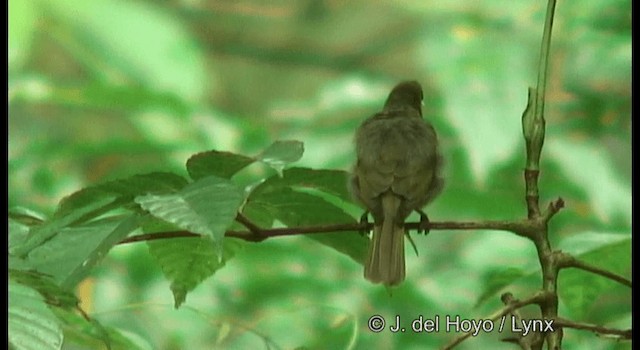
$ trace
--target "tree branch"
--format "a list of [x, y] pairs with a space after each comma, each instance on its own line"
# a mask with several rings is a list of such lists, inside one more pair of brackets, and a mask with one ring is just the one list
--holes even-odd
[[[237, 220], [250, 229], [250, 231], [245, 231], [229, 230], [225, 232], [225, 237], [233, 237], [247, 241], [256, 242], [262, 241], [268, 238], [283, 236], [291, 236], [305, 234], [328, 233], [335, 232], [335, 233], [352, 231], [356, 232], [363, 231], [370, 231], [373, 227], [373, 223], [352, 223], [299, 227], [276, 228], [264, 229], [257, 226], [248, 219], [238, 213]], [[531, 237], [531, 232], [535, 231], [540, 223], [539, 221], [525, 220], [520, 221], [483, 221], [461, 222], [446, 221], [440, 222], [429, 222], [429, 228], [436, 230], [498, 230], [511, 232], [524, 237]], [[149, 233], [125, 238], [117, 244], [131, 243], [151, 240], [190, 237], [199, 237], [202, 235], [192, 232], [183, 230], [176, 231]], [[425, 225], [419, 222], [405, 223], [406, 230], [419, 230]]]
[[559, 198], [554, 201], [550, 202], [545, 212], [541, 214], [541, 218], [546, 222], [547, 222], [564, 207], [565, 204], [563, 198]]
[[[540, 52], [537, 83], [536, 88], [529, 88], [527, 105], [522, 116], [522, 128], [526, 146], [526, 163], [524, 172], [525, 184], [525, 198], [527, 205], [527, 215], [530, 220], [541, 220], [541, 229], [534, 231], [532, 239], [536, 247], [542, 272], [542, 290], [551, 296], [540, 305], [542, 319], [556, 319], [558, 314], [558, 299], [557, 288], [559, 267], [554, 258], [554, 253], [548, 238], [548, 230], [547, 223], [564, 205], [563, 199], [559, 199], [551, 203], [545, 212], [541, 214], [539, 206], [539, 200], [538, 181], [540, 169], [540, 159], [545, 137], [545, 121], [544, 108], [550, 47], [556, 0], [548, 0]], [[548, 349], [560, 350], [562, 341], [562, 329], [545, 334]]]
[[[535, 304], [542, 304], [549, 296], [547, 293], [540, 291], [526, 299], [522, 300], [513, 299], [511, 293], [504, 293], [501, 298], [507, 306], [506, 306], [489, 316], [481, 319], [488, 319], [492, 321], [495, 321], [508, 314], [513, 312], [513, 311], [528, 305]], [[471, 336], [474, 332], [468, 332], [455, 338], [441, 349], [444, 350], [448, 350], [453, 348]]]
[[[528, 350], [541, 349], [544, 341], [544, 337], [543, 333], [535, 332], [531, 332], [526, 335], [516, 333], [512, 328], [513, 336], [501, 339], [502, 341], [517, 344], [522, 350]], [[506, 305], [511, 305], [518, 302], [511, 293], [504, 293], [501, 297], [502, 302]], [[515, 321], [518, 325], [521, 324], [523, 319], [518, 309], [515, 309], [510, 312], [512, 318], [515, 318]], [[542, 304], [543, 302], [542, 297], [538, 304]]]
[[260, 238], [265, 239], [266, 237], [262, 238], [262, 230], [255, 224], [245, 216], [242, 213], [238, 212], [235, 220], [242, 224], [249, 229], [249, 230], [256, 238], [256, 239]]
[[572, 321], [562, 318], [556, 318], [554, 321], [554, 326], [557, 327], [570, 328], [582, 330], [587, 330], [595, 333], [599, 335], [614, 335], [619, 337], [619, 339], [632, 340], [632, 329], [628, 329], [624, 330], [611, 328], [600, 326], [584, 323], [580, 323]]
[[578, 259], [567, 253], [563, 252], [558, 252], [557, 256], [558, 264], [560, 268], [576, 268], [581, 269], [612, 280], [631, 288], [632, 284], [631, 280], [619, 275], [614, 273], [592, 265], [586, 263]]

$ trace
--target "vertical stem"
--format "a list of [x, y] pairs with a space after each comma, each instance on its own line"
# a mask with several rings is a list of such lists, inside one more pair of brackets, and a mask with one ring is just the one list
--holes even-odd
[[[537, 180], [539, 168], [539, 161], [544, 140], [545, 126], [544, 109], [551, 35], [556, 4], [556, 0], [548, 0], [545, 22], [541, 46], [535, 104], [532, 127], [532, 145], [533, 151], [527, 165], [525, 172], [534, 172], [536, 180], [535, 188], [537, 189]], [[558, 318], [558, 305], [557, 284], [559, 268], [548, 239], [548, 228], [545, 222], [544, 229], [539, 232], [535, 241], [542, 269], [543, 279], [543, 290], [553, 296], [541, 305], [541, 313], [543, 318], [548, 319]], [[551, 350], [557, 350], [561, 349], [562, 333], [561, 329], [546, 335], [547, 348]]]
[[546, 93], [546, 87], [549, 58], [551, 35], [553, 23], [556, 0], [549, 0], [548, 2], [541, 46], [538, 70], [537, 85], [535, 89], [529, 88], [528, 102], [522, 118], [523, 126], [523, 132], [526, 143], [526, 163], [525, 172], [526, 198], [529, 219], [537, 218], [540, 214], [539, 203], [538, 180], [540, 165], [540, 158], [545, 136], [545, 126], [544, 109]]
[[524, 172], [525, 179], [526, 193], [526, 200], [528, 215], [528, 219], [534, 219], [540, 217], [538, 182], [539, 170], [535, 169], [531, 169], [527, 167]]
[[[542, 319], [554, 319], [558, 317], [558, 299], [557, 288], [559, 269], [558, 263], [556, 257], [551, 248], [547, 235], [548, 232], [545, 224], [544, 230], [538, 233], [534, 240], [540, 263], [542, 272], [542, 285], [544, 291], [550, 296], [544, 302], [540, 304], [541, 312]], [[555, 332], [546, 335], [547, 347], [549, 349], [557, 350], [561, 348], [562, 334], [562, 329], [556, 329]]]
[[550, 46], [551, 35], [556, 4], [556, 0], [549, 0], [548, 2], [544, 28], [541, 47], [536, 91], [535, 116], [535, 120], [541, 120], [544, 124], [544, 107], [546, 91], [546, 83], [547, 77]]
[[[547, 222], [550, 217], [546, 217], [540, 213], [538, 183], [540, 167], [540, 157], [544, 141], [545, 129], [544, 109], [551, 37], [556, 0], [548, 0], [547, 9], [541, 46], [538, 70], [537, 85], [535, 89], [530, 88], [527, 106], [522, 117], [524, 135], [526, 143], [526, 165], [524, 173], [526, 190], [526, 199], [529, 220], [543, 220], [543, 224], [535, 233], [533, 238], [537, 251], [542, 272], [542, 289], [549, 296], [540, 306], [542, 319], [555, 319], [558, 315], [558, 298], [557, 289], [559, 264], [548, 240], [548, 229]], [[561, 349], [562, 331], [559, 329], [546, 335], [547, 349], [556, 350]]]

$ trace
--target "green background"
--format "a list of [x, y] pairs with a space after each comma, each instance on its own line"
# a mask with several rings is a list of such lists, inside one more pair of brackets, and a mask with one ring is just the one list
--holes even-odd
[[[526, 213], [523, 184], [524, 148], [520, 118], [527, 99], [527, 86], [534, 86], [546, 1], [271, 1], [128, 1], [106, 0], [79, 1], [9, 0], [9, 204], [51, 216], [61, 198], [86, 186], [140, 173], [170, 171], [186, 176], [184, 164], [191, 154], [213, 149], [254, 156], [276, 140], [293, 139], [304, 142], [304, 157], [294, 165], [322, 169], [349, 170], [354, 158], [352, 136], [360, 121], [380, 109], [391, 87], [400, 80], [417, 79], [425, 89], [425, 116], [437, 129], [446, 163], [444, 192], [427, 209], [432, 221], [500, 220], [523, 218]], [[304, 237], [276, 238], [260, 243], [241, 243], [227, 265], [189, 294], [183, 307], [175, 311], [169, 285], [145, 243], [116, 246], [77, 291], [84, 309], [103, 324], [117, 328], [143, 349], [206, 349], [217, 343], [219, 348], [435, 348], [448, 343], [456, 334], [443, 332], [426, 334], [382, 332], [375, 334], [367, 329], [367, 319], [376, 313], [391, 321], [397, 314], [408, 324], [413, 318], [458, 315], [466, 319], [481, 319], [501, 307], [499, 294], [507, 290], [524, 299], [540, 286], [537, 257], [531, 242], [503, 231], [434, 231], [427, 237], [415, 236], [419, 257], [407, 250], [407, 281], [390, 296], [385, 289], [364, 281], [361, 266], [343, 254]], [[631, 255], [631, 0], [587, 0], [558, 3], [553, 32], [546, 109], [547, 129], [541, 167], [541, 205], [561, 196], [567, 205], [550, 223], [550, 236], [553, 246], [614, 272], [630, 277]], [[631, 289], [582, 271], [562, 270], [559, 283], [560, 315], [572, 320], [618, 328], [631, 327]], [[631, 343], [619, 343], [584, 331], [565, 330], [565, 349], [627, 349]], [[505, 334], [490, 333], [467, 340], [458, 348], [514, 348], [498, 340]], [[253, 164], [235, 179], [242, 185], [253, 184], [275, 171]], [[64, 333], [66, 349], [87, 347], [88, 340]], [[339, 204], [358, 217], [356, 206], [346, 202]]]

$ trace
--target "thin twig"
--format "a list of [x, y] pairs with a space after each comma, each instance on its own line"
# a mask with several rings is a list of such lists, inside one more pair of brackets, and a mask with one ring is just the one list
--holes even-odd
[[547, 222], [564, 207], [565, 203], [563, 199], [559, 198], [554, 201], [550, 202], [548, 206], [546, 211], [541, 216], [544, 221]]
[[[548, 297], [546, 293], [539, 291], [530, 297], [526, 299], [522, 300], [508, 300], [508, 305], [499, 310], [493, 314], [489, 316], [481, 319], [488, 319], [492, 321], [495, 321], [517, 309], [521, 308], [528, 305], [535, 304], [539, 304], [544, 302]], [[472, 336], [473, 332], [468, 332], [455, 338], [441, 349], [446, 350], [451, 349], [466, 339]], [[503, 296], [503, 300], [505, 300], [504, 295]]]
[[[291, 236], [305, 234], [328, 233], [334, 232], [336, 233], [352, 231], [357, 232], [372, 230], [373, 223], [352, 223], [299, 227], [275, 228], [263, 229], [251, 223], [252, 231], [243, 231], [229, 230], [225, 232], [225, 237], [232, 237], [254, 242], [261, 241], [268, 238], [284, 236]], [[430, 229], [441, 230], [496, 230], [512, 232], [522, 236], [527, 237], [530, 232], [536, 229], [537, 221], [522, 220], [524, 221], [494, 221], [460, 222], [447, 221], [441, 222], [429, 222]], [[178, 231], [160, 232], [139, 235], [126, 238], [119, 242], [119, 244], [131, 243], [151, 240], [177, 238], [190, 237], [199, 237], [199, 234], [183, 230]], [[425, 225], [419, 222], [405, 224], [406, 230], [419, 230]]]
[[262, 230], [250, 220], [245, 216], [242, 213], [238, 212], [236, 216], [236, 221], [240, 222], [242, 224], [250, 230], [254, 235], [259, 236], [261, 235]]
[[[523, 319], [518, 309], [514, 309], [511, 313], [512, 323], [512, 327], [510, 330], [513, 335], [500, 340], [516, 344], [523, 350], [532, 350], [541, 348], [545, 337], [540, 333], [536, 332], [531, 332], [528, 334], [523, 334], [515, 331], [513, 325], [514, 321], [518, 325], [522, 324]], [[510, 293], [504, 293], [501, 297], [502, 302], [506, 305], [510, 305], [519, 301]]]
[[611, 328], [595, 325], [585, 323], [581, 323], [572, 321], [562, 318], [556, 318], [553, 323], [554, 327], [573, 328], [573, 329], [586, 330], [593, 332], [599, 335], [614, 335], [619, 336], [620, 339], [632, 340], [632, 329], [625, 329], [627, 330]]
[[143, 234], [129, 237], [125, 238], [116, 244], [126, 244], [131, 243], [148, 241], [164, 239], [181, 238], [185, 238], [202, 237], [202, 235], [194, 233], [187, 231], [171, 231], [167, 232], [160, 232]]
[[632, 281], [624, 277], [614, 273], [592, 265], [586, 263], [580, 260], [565, 252], [561, 252], [558, 258], [558, 263], [561, 268], [576, 268], [584, 270], [601, 276], [612, 280], [631, 288], [632, 286]]

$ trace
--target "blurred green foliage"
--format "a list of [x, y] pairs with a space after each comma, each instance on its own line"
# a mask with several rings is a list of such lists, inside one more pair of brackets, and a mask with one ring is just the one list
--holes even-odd
[[[160, 258], [171, 243], [119, 245], [103, 256], [115, 239], [130, 232], [107, 218], [85, 223], [82, 217], [130, 201], [135, 191], [143, 193], [146, 186], [182, 189], [187, 180], [212, 171], [206, 162], [184, 168], [191, 154], [212, 150], [230, 152], [220, 177], [233, 177], [237, 185], [263, 188], [245, 208], [245, 214], [262, 225], [356, 221], [361, 211], [345, 199], [344, 187], [334, 179], [353, 162], [352, 134], [362, 120], [380, 108], [391, 86], [406, 78], [419, 80], [425, 89], [425, 115], [438, 131], [447, 165], [445, 191], [427, 210], [432, 220], [518, 219], [526, 215], [523, 184], [524, 146], [520, 124], [529, 86], [534, 86], [546, 1], [393, 1], [383, 2], [351, 1], [237, 1], [9, 0], [9, 181], [9, 208], [34, 220], [50, 218], [40, 237], [72, 224], [50, 241], [64, 245], [39, 248], [40, 269], [53, 274], [56, 282], [74, 285], [80, 277], [86, 279], [76, 291], [83, 308], [103, 326], [91, 325], [65, 309], [51, 314], [36, 292], [37, 286], [10, 281], [9, 295], [15, 298], [8, 312], [35, 312], [44, 342], [57, 345], [59, 329], [64, 330], [64, 349], [97, 348], [106, 336], [119, 348], [161, 349], [252, 348], [437, 348], [455, 337], [455, 333], [373, 333], [367, 329], [368, 317], [376, 314], [409, 322], [413, 318], [451, 315], [476, 320], [500, 308], [499, 294], [507, 289], [522, 299], [540, 286], [539, 267], [532, 243], [504, 232], [433, 231], [428, 237], [414, 237], [421, 256], [407, 255], [407, 281], [390, 295], [384, 288], [368, 284], [362, 276], [357, 235], [345, 235], [345, 244], [335, 245], [337, 234], [269, 239], [260, 243], [239, 242], [225, 250], [225, 262], [205, 270], [216, 274], [203, 281], [177, 281], [180, 293], [193, 289], [180, 309], [174, 311], [174, 282]], [[552, 244], [591, 263], [629, 277], [631, 269], [631, 0], [587, 0], [558, 3], [553, 34], [546, 108], [547, 134], [541, 165], [541, 205], [561, 195], [567, 205], [550, 223]], [[577, 321], [629, 329], [631, 321], [631, 290], [583, 271], [569, 270], [560, 273], [560, 315]], [[294, 165], [337, 172], [319, 174], [312, 186], [280, 191], [290, 185], [273, 169], [250, 159], [272, 158], [265, 149], [276, 140], [298, 140], [304, 142], [304, 156]], [[576, 330], [565, 330], [566, 349], [626, 349], [632, 346]], [[69, 261], [66, 248], [75, 256], [102, 262], [90, 271], [79, 268], [71, 276], [55, 276]], [[513, 348], [494, 333], [467, 340], [458, 348]], [[10, 251], [18, 251], [33, 222], [9, 220]], [[286, 163], [296, 158], [296, 149], [274, 150]], [[287, 170], [297, 183], [306, 182], [304, 170]], [[29, 260], [11, 258], [13, 268], [29, 266]], [[90, 187], [60, 202], [63, 198], [85, 187]]]

